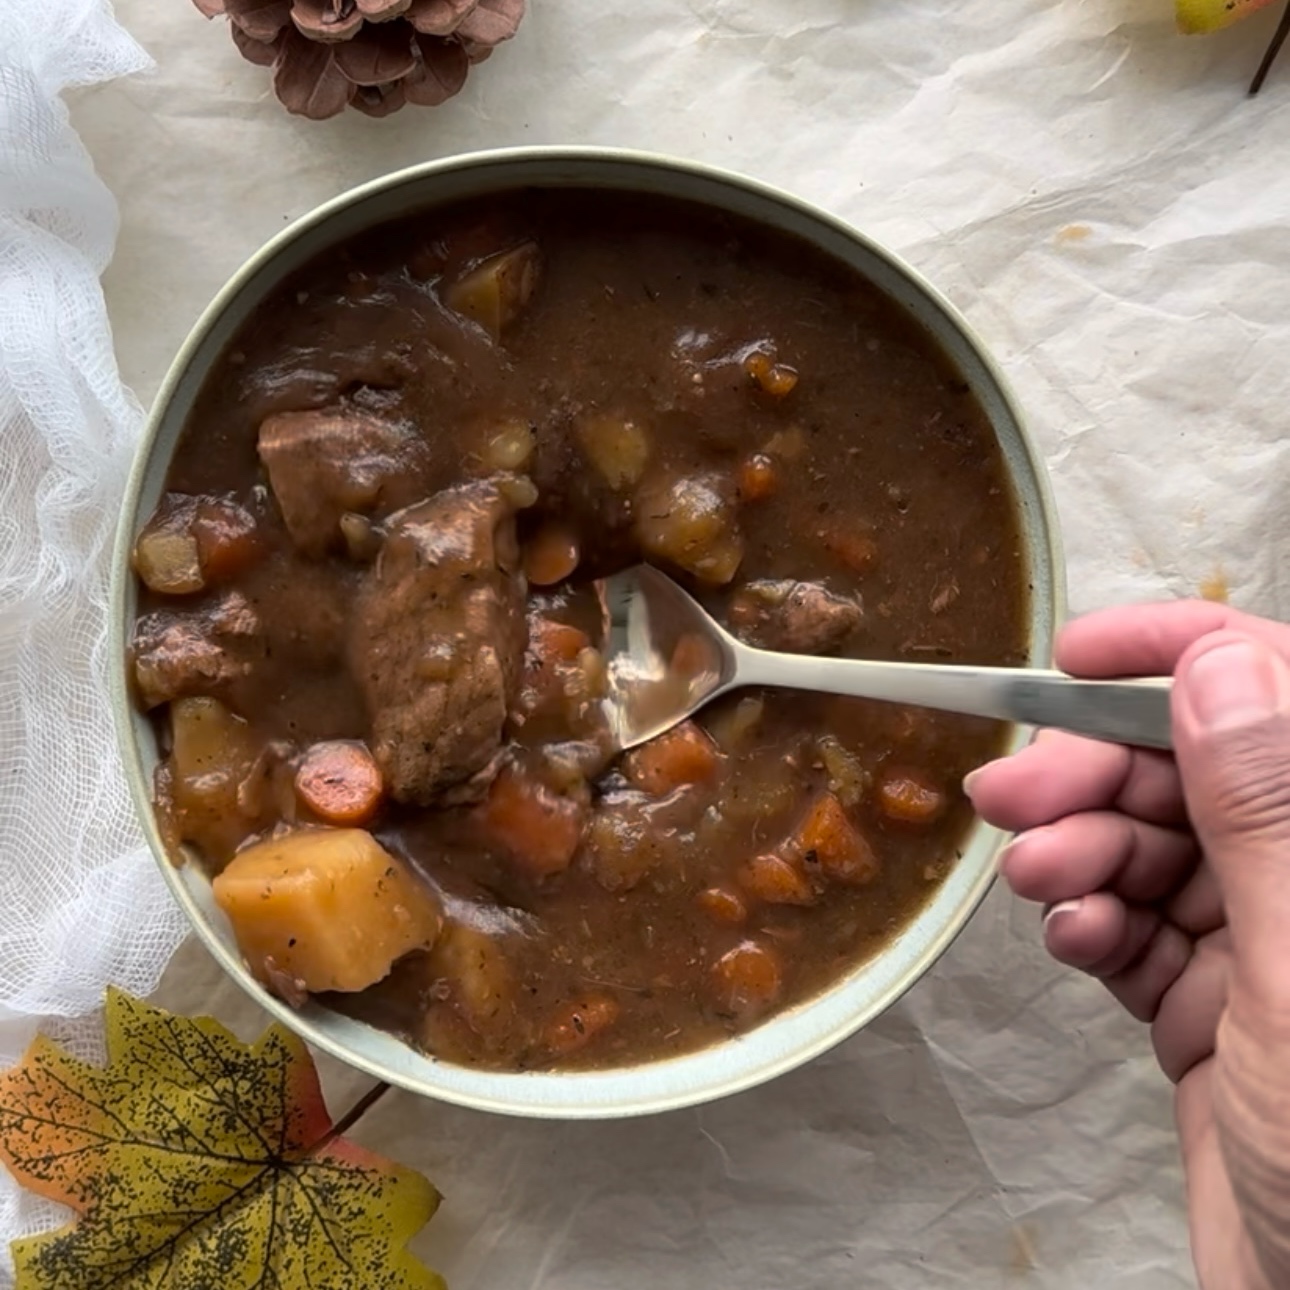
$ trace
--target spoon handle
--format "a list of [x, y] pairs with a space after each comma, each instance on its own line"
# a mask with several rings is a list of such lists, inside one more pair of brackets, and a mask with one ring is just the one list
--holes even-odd
[[737, 654], [738, 684], [809, 689], [1061, 729], [1112, 743], [1163, 749], [1171, 749], [1170, 678], [1148, 678], [1132, 680], [1078, 680], [1058, 671], [805, 657], [740, 647]]

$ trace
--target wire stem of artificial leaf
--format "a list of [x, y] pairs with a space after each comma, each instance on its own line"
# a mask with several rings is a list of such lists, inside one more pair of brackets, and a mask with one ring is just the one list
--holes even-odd
[[383, 1082], [374, 1086], [339, 1120], [332, 1127], [311, 1149], [311, 1153], [324, 1149], [337, 1139], [343, 1136], [360, 1121], [363, 1117], [390, 1089], [390, 1085]]
[[1290, 35], [1290, 3], [1288, 3], [1252, 82], [1248, 92], [1252, 96], [1258, 93], [1265, 81], [1286, 40]]

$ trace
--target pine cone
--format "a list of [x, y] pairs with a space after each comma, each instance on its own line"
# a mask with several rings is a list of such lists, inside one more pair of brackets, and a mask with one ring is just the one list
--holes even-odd
[[335, 116], [348, 105], [373, 116], [386, 116], [408, 103], [436, 106], [461, 91], [471, 64], [484, 61], [498, 44], [514, 35], [525, 13], [526, 0], [192, 0], [207, 18], [227, 15], [236, 47], [250, 62], [274, 68], [274, 90], [289, 111], [317, 120]]

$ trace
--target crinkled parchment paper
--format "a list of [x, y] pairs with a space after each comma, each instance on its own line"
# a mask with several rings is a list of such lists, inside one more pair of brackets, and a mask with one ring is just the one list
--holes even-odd
[[[123, 208], [123, 241], [106, 283], [125, 378], [147, 402], [192, 320], [232, 271], [283, 223], [350, 185], [412, 162], [485, 146], [593, 142], [674, 152], [745, 171], [822, 203], [910, 259], [963, 308], [1010, 374], [1051, 465], [1067, 533], [1073, 607], [1226, 586], [1241, 606], [1290, 614], [1282, 509], [1290, 445], [1283, 445], [1290, 347], [1290, 63], [1253, 102], [1243, 90], [1271, 26], [1264, 15], [1213, 39], [1176, 37], [1168, 0], [537, 0], [523, 29], [447, 107], [374, 122], [353, 114], [321, 126], [288, 118], [222, 32], [180, 0], [118, 0], [118, 15], [157, 59], [159, 72], [83, 94], [75, 121]], [[1167, 1085], [1154, 1069], [1145, 1032], [1121, 1018], [1094, 985], [1049, 965], [1038, 947], [1037, 917], [998, 892], [929, 979], [861, 1036], [775, 1085], [704, 1109], [631, 1124], [565, 1125], [503, 1121], [392, 1094], [363, 1126], [361, 1137], [436, 1178], [448, 1202], [418, 1246], [462, 1290], [647, 1290], [1024, 1287], [1046, 1290], [1169, 1290], [1192, 1285]], [[258, 1027], [255, 1011], [191, 945], [169, 973], [162, 1001]], [[328, 1068], [341, 1103], [361, 1085], [355, 1076]]]

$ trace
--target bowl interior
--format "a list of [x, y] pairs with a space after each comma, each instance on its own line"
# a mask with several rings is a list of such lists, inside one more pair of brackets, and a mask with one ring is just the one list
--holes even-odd
[[[129, 486], [115, 560], [114, 707], [131, 788], [142, 822], [167, 880], [201, 938], [239, 984], [307, 1041], [378, 1078], [427, 1095], [484, 1110], [559, 1118], [596, 1118], [643, 1114], [709, 1101], [768, 1080], [831, 1047], [888, 1007], [926, 971], [962, 928], [990, 886], [1001, 836], [979, 822], [966, 840], [962, 858], [925, 908], [885, 950], [827, 990], [742, 1036], [683, 1057], [602, 1072], [505, 1074], [459, 1067], [419, 1054], [392, 1036], [312, 1004], [297, 1013], [263, 990], [242, 964], [229, 925], [212, 901], [209, 881], [196, 863], [177, 869], [164, 855], [151, 806], [151, 784], [158, 753], [152, 727], [131, 705], [125, 686], [125, 645], [137, 604], [128, 555], [135, 534], [156, 505], [172, 453], [208, 370], [244, 321], [278, 282], [320, 253], [373, 226], [428, 207], [524, 186], [599, 187], [695, 200], [797, 235], [866, 276], [921, 324], [956, 365], [982, 405], [999, 439], [1021, 513], [1021, 529], [1031, 591], [1028, 646], [1032, 664], [1046, 665], [1063, 598], [1061, 553], [1045, 473], [1001, 376], [955, 311], [907, 267], [845, 225], [781, 193], [743, 179], [668, 159], [614, 152], [533, 149], [466, 156], [392, 175], [322, 207], [279, 236], [242, 269], [205, 313], [174, 363], [155, 407]], [[1025, 742], [1017, 730], [1010, 746]]]

